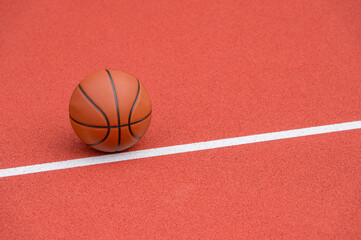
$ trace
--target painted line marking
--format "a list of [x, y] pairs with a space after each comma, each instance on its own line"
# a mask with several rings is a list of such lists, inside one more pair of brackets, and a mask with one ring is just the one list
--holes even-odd
[[354, 122], [349, 122], [313, 127], [259, 134], [239, 137], [216, 140], [201, 142], [179, 145], [134, 151], [93, 157], [54, 162], [17, 167], [14, 168], [0, 169], [0, 177], [6, 177], [20, 175], [43, 172], [87, 166], [131, 160], [154, 157], [175, 154], [197, 151], [227, 147], [262, 142], [306, 136], [321, 134], [344, 131], [350, 130], [361, 129], [361, 121], [352, 121]]

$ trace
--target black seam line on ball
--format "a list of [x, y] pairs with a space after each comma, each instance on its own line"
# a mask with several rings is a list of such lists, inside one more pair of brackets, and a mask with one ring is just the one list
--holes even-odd
[[[108, 119], [106, 115], [93, 101], [85, 92], [81, 86], [80, 83], [78, 86], [81, 91], [83, 94], [94, 107], [103, 115], [105, 119], [107, 124], [108, 130], [104, 138], [98, 142], [97, 142], [93, 144], [87, 144], [90, 146], [94, 146], [99, 144], [105, 141], [109, 135], [110, 131], [110, 127], [109, 129], [110, 124]], [[75, 121], [72, 117], [71, 119]]]
[[132, 131], [130, 123], [131, 121], [131, 116], [134, 108], [139, 96], [140, 90], [140, 83], [138, 79], [137, 78], [138, 87], [137, 94], [135, 98], [134, 102], [130, 111], [128, 121], [128, 128], [131, 135], [135, 138], [139, 140], [141, 138], [135, 135], [134, 134]]
[[106, 129], [122, 127], [127, 127], [129, 125], [133, 125], [141, 122], [145, 120], [150, 116], [152, 112], [151, 112], [143, 118], [137, 121], [133, 122], [129, 124], [125, 124], [118, 126], [103, 126], [91, 125], [83, 123], [80, 122], [76, 120], [71, 116], [69, 114], [70, 119], [76, 123], [80, 125], [87, 126], [85, 127], [99, 128]]
[[[117, 95], [113, 79], [108, 69], [104, 70], [106, 71], [110, 79], [112, 87], [115, 100], [116, 108], [117, 112], [118, 124], [118, 126], [122, 125], [120, 123], [120, 115], [118, 102]], [[116, 151], [118, 151], [120, 147], [121, 135], [121, 129], [119, 126], [118, 131], [118, 142], [117, 146]]]

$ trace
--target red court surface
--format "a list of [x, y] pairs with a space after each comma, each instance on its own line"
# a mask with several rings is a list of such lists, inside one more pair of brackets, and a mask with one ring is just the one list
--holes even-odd
[[[89, 73], [103, 69], [121, 69], [139, 78], [150, 94], [153, 110], [152, 122], [146, 135], [130, 151], [220, 139], [361, 120], [361, 2], [356, 0], [342, 1], [130, 1], [0, 1], [0, 137], [0, 169], [103, 155], [81, 143], [71, 128], [68, 116], [68, 103], [74, 87]], [[361, 232], [361, 129], [188, 153], [9, 177], [0, 178], [0, 239], [360, 239]]]

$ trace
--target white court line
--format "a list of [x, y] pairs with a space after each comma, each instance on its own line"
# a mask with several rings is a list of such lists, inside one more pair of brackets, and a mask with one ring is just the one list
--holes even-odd
[[209, 141], [186, 144], [142, 150], [120, 153], [101, 156], [62, 161], [40, 164], [4, 169], [0, 169], [0, 178], [5, 177], [35, 173], [86, 166], [130, 160], [161, 156], [196, 151], [219, 148], [254, 143], [285, 139], [313, 135], [335, 132], [358, 129], [361, 129], [361, 121], [353, 121], [355, 122], [350, 122], [328, 125], [291, 130], [267, 133], [231, 138]]

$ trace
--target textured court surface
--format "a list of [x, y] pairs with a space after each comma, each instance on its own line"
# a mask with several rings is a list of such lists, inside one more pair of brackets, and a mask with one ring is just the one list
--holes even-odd
[[[151, 96], [153, 111], [152, 122], [145, 136], [130, 151], [309, 127], [361, 120], [361, 46], [360, 1], [240, 1], [16, 1], [0, 1], [0, 169], [103, 155], [81, 143], [71, 129], [68, 117], [68, 101], [75, 86], [89, 73], [103, 69], [121, 69], [139, 78]], [[166, 156], [18, 176], [0, 178], [0, 239], [313, 239], [358, 239], [361, 234], [361, 130], [347, 131]]]

